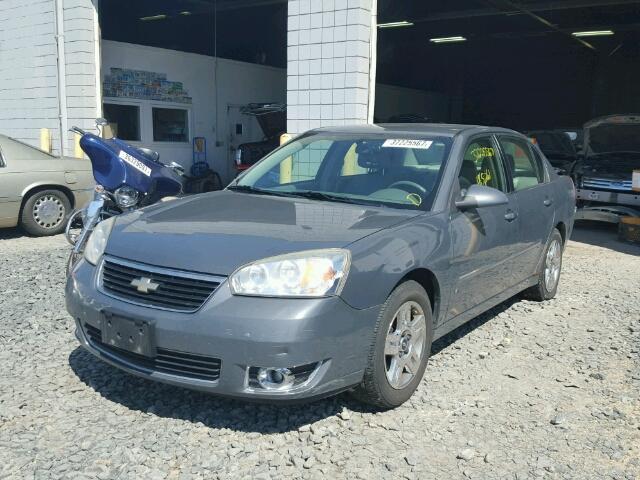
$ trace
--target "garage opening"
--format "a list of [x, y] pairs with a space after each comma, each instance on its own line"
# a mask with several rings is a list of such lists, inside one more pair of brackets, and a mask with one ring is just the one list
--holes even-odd
[[261, 117], [255, 113], [270, 104], [284, 108], [286, 93], [287, 4], [285, 0], [111, 0], [100, 2], [99, 16], [101, 29], [101, 66], [103, 111], [114, 134], [126, 141], [158, 151], [164, 162], [176, 161], [189, 170], [194, 163], [205, 162], [221, 176], [224, 184], [237, 174], [236, 158], [239, 145], [255, 142], [273, 142], [285, 129], [284, 118], [279, 122], [271, 116], [270, 128], [261, 127]]
[[503, 126], [521, 131], [562, 129], [575, 131], [589, 120], [603, 115], [637, 113], [640, 108], [640, 1], [569, 0], [561, 1], [525, 0], [486, 0], [449, 2], [434, 0], [428, 2], [380, 0], [378, 14], [377, 87], [375, 116], [377, 121], [429, 121]]

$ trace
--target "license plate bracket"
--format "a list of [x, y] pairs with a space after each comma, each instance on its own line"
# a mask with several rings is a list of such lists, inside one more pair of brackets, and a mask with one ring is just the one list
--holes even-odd
[[154, 330], [152, 324], [144, 320], [128, 318], [106, 312], [102, 316], [101, 340], [103, 344], [111, 347], [116, 348], [147, 357], [151, 357], [155, 356]]

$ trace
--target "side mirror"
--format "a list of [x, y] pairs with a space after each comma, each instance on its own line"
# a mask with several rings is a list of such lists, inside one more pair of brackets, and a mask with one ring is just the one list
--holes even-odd
[[508, 204], [508, 198], [504, 193], [496, 189], [490, 187], [473, 184], [466, 192], [466, 193], [462, 199], [455, 202], [456, 207], [462, 210], [476, 208], [504, 205]]

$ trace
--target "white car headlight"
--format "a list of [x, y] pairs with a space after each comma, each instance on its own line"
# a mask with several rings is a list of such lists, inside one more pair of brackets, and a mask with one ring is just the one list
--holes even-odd
[[116, 219], [116, 217], [112, 217], [101, 222], [96, 225], [87, 242], [84, 249], [84, 257], [90, 264], [97, 265], [106, 248], [107, 242]]
[[231, 275], [230, 280], [231, 291], [235, 295], [241, 295], [275, 297], [323, 297], [341, 294], [350, 266], [350, 254], [348, 250], [338, 249], [327, 249], [325, 250], [313, 250], [264, 259], [241, 267]]
[[115, 190], [114, 194], [117, 205], [122, 208], [129, 208], [134, 206], [138, 203], [139, 197], [139, 192], [135, 189], [129, 186], [125, 185]]

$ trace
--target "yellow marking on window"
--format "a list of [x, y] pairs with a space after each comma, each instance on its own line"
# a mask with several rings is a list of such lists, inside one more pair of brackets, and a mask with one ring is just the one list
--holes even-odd
[[416, 206], [420, 206], [422, 202], [422, 199], [420, 195], [413, 193], [409, 193], [406, 197], [407, 200]]
[[485, 158], [491, 158], [495, 156], [494, 149], [490, 147], [477, 147], [470, 152], [474, 159], [474, 160], [478, 161]]
[[480, 185], [486, 186], [488, 183], [492, 178], [491, 172], [487, 169], [486, 170], [479, 172], [476, 176], [476, 182], [479, 186]]

